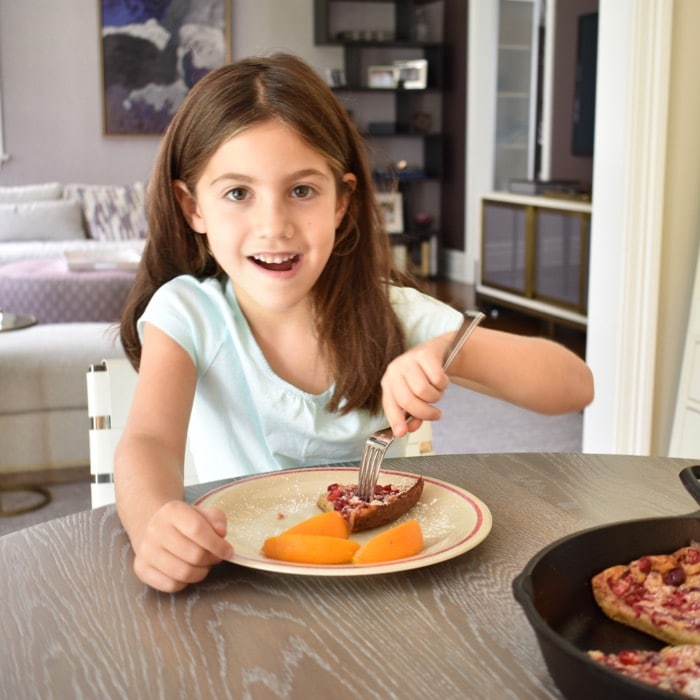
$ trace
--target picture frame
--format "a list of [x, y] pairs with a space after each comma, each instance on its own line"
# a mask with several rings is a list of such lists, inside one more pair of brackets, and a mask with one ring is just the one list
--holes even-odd
[[334, 87], [345, 87], [347, 83], [345, 72], [343, 69], [336, 68], [330, 69], [326, 69], [326, 81], [329, 86]]
[[397, 86], [398, 75], [396, 66], [392, 65], [373, 65], [368, 67], [367, 81], [368, 87], [376, 89], [395, 89]]
[[162, 135], [191, 87], [207, 73], [231, 61], [230, 34], [230, 0], [161, 0], [157, 3], [135, 2], [128, 0], [100, 0], [100, 34], [103, 99], [103, 130], [105, 135]]
[[417, 60], [395, 61], [394, 65], [396, 69], [396, 81], [397, 87], [405, 89], [426, 89], [427, 85], [428, 67], [428, 63], [427, 59], [415, 59]]
[[401, 193], [377, 193], [376, 198], [384, 217], [385, 226], [388, 233], [402, 233], [404, 229], [403, 210], [403, 201]]

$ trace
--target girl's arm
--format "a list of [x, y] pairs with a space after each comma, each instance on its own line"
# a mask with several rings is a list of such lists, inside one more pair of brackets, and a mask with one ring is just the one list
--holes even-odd
[[419, 421], [411, 421], [410, 430], [417, 428], [422, 420], [437, 420], [441, 412], [432, 405], [441, 397], [450, 380], [472, 390], [498, 398], [518, 406], [544, 414], [560, 414], [580, 411], [592, 401], [594, 392], [592, 373], [584, 361], [560, 344], [541, 338], [517, 335], [478, 327], [449, 367], [449, 378], [442, 370], [442, 357], [453, 334], [441, 335], [406, 352], [391, 363], [382, 381], [384, 409], [396, 435], [401, 436], [409, 430], [405, 415], [415, 416]]
[[144, 582], [160, 590], [172, 592], [204, 578], [212, 565], [232, 555], [231, 547], [224, 538], [226, 531], [225, 515], [218, 510], [197, 508], [183, 503], [184, 458], [188, 423], [196, 384], [196, 370], [188, 354], [167, 335], [151, 325], [146, 325], [138, 381], [126, 426], [115, 455], [115, 488], [118, 513], [131, 541], [135, 554], [134, 570]]

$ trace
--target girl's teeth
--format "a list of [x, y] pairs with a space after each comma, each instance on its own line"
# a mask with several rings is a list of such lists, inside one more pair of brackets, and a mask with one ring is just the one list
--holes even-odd
[[253, 257], [254, 259], [267, 264], [278, 264], [292, 260], [294, 257], [294, 255], [288, 255], [284, 256], [278, 255], [254, 255]]

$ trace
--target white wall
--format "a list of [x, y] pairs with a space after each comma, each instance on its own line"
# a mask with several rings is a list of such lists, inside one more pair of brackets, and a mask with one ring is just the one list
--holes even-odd
[[[700, 23], [700, 4], [695, 0], [675, 0], [674, 8], [669, 97], [667, 149], [664, 196], [666, 206], [663, 215], [663, 244], [661, 256], [658, 329], [655, 375], [656, 379], [651, 447], [651, 454], [666, 454], [669, 446], [686, 329], [688, 324], [693, 283], [700, 243], [700, 121], [700, 43], [697, 36]], [[700, 435], [696, 454], [700, 457]]]
[[[103, 136], [102, 131], [102, 98], [98, 0], [0, 0], [0, 84], [2, 88], [5, 149], [12, 158], [0, 168], [0, 185], [22, 184], [40, 181], [50, 181], [116, 184], [148, 179], [159, 141], [155, 136]], [[313, 43], [313, 0], [231, 0], [232, 58], [277, 50], [288, 50], [299, 54], [319, 69], [342, 66], [341, 49], [336, 47], [315, 47]]]
[[601, 0], [601, 24], [596, 125], [588, 347], [588, 359], [596, 378], [596, 399], [584, 416], [584, 450], [592, 452], [624, 452], [636, 454], [667, 454], [700, 235], [698, 196], [700, 182], [700, 85], [697, 80], [700, 58], [696, 29], [700, 24], [700, 4], [693, 0], [647, 0], [643, 7], [635, 0]]

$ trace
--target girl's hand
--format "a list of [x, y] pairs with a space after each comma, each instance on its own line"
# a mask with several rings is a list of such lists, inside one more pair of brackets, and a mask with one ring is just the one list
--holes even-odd
[[189, 505], [181, 501], [169, 501], [153, 514], [147, 524], [138, 544], [134, 543], [135, 558], [134, 571], [143, 582], [163, 592], [176, 592], [185, 588], [188, 584], [198, 582], [205, 578], [212, 566], [233, 555], [233, 547], [224, 539], [226, 532], [226, 516], [221, 510], [212, 508], [206, 509]]
[[381, 382], [383, 394], [383, 407], [394, 435], [400, 437], [419, 428], [424, 420], [434, 421], [440, 418], [442, 412], [432, 404], [438, 402], [449, 384], [449, 377], [442, 368], [444, 354], [450, 335], [433, 339], [411, 349], [396, 358], [389, 364]]

